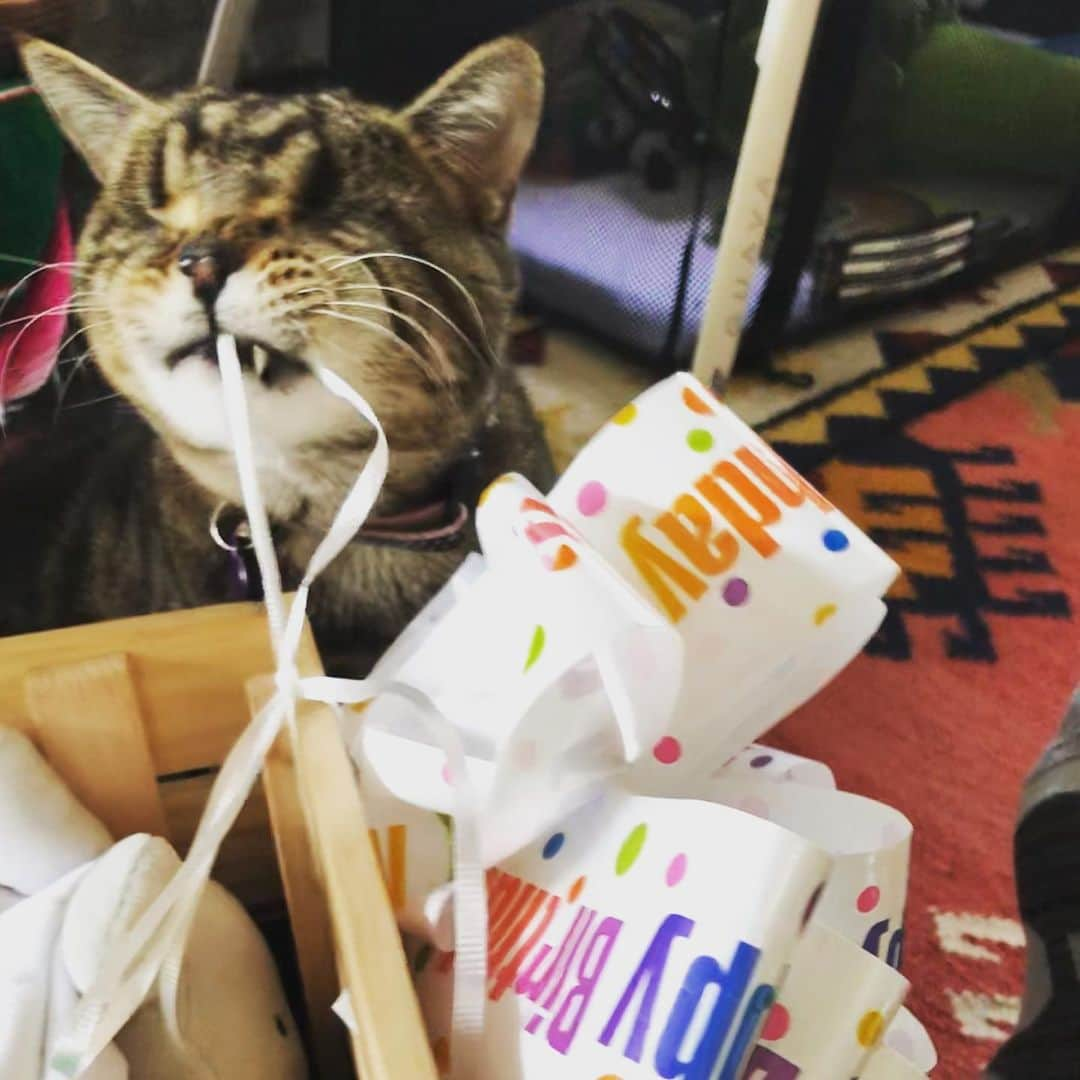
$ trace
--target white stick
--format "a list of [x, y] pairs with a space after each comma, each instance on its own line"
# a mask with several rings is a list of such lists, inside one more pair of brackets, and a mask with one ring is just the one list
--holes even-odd
[[721, 389], [731, 372], [743, 326], [749, 288], [758, 263], [822, 0], [770, 0], [763, 22], [756, 57], [758, 73], [718, 247], [713, 277], [692, 365], [693, 374], [704, 383]]
[[256, 0], [218, 0], [200, 65], [197, 79], [198, 85], [209, 85], [228, 90], [234, 85], [239, 69], [241, 54], [252, 24]]

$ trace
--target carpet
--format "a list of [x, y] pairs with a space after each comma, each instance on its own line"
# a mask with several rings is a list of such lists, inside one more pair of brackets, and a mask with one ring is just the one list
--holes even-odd
[[[1080, 494], [1080, 250], [1016, 272], [977, 295], [895, 316], [891, 326], [860, 327], [791, 354], [780, 362], [818, 376], [813, 392], [773, 391], [735, 379], [728, 402], [755, 422], [764, 436], [895, 558], [904, 571], [891, 593], [889, 616], [868, 648], [836, 681], [773, 732], [767, 742], [830, 763], [841, 787], [879, 799], [904, 811], [916, 826], [902, 968], [914, 982], [909, 1005], [928, 1027], [940, 1054], [937, 1080], [964, 1080], [977, 1075], [1016, 1020], [1023, 978], [1023, 930], [1016, 920], [1011, 840], [1021, 783], [1055, 730], [1080, 672]], [[560, 380], [538, 369], [527, 376], [562, 459], [576, 448], [582, 398], [596, 399], [603, 386], [625, 392], [635, 377], [624, 368], [597, 379], [607, 358]]]

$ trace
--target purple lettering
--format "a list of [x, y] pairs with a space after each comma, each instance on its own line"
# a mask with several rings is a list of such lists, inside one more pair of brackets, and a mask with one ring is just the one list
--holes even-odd
[[549, 1045], [562, 1054], [567, 1053], [579, 1028], [600, 976], [604, 969], [623, 924], [621, 920], [608, 916], [601, 922], [584, 953], [578, 967], [576, 983], [566, 995], [548, 1030], [547, 1036]]
[[[759, 956], [759, 950], [741, 941], [737, 947], [729, 969], [725, 970], [713, 956], [699, 956], [691, 964], [659, 1040], [655, 1057], [655, 1065], [658, 1075], [668, 1080], [708, 1080], [713, 1074], [722, 1049], [737, 1014]], [[700, 1027], [695, 1021], [702, 998], [710, 987], [715, 987], [717, 992], [703, 1030], [688, 1057], [681, 1057], [689, 1030]]]
[[599, 1042], [605, 1046], [610, 1045], [620, 1027], [624, 1015], [637, 995], [639, 987], [643, 987], [642, 999], [624, 1051], [624, 1056], [636, 1062], [640, 1062], [644, 1047], [644, 1043], [660, 983], [673, 942], [676, 938], [689, 936], [695, 924], [693, 920], [678, 914], [670, 914], [663, 920], [600, 1035]]

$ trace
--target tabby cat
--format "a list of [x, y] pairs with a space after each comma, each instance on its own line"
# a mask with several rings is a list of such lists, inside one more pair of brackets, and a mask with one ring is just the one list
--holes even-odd
[[[213, 337], [224, 331], [238, 338], [260, 474], [286, 583], [294, 583], [375, 442], [373, 430], [321, 387], [304, 362], [318, 360], [366, 396], [386, 429], [391, 448], [390, 475], [374, 513], [407, 536], [399, 547], [360, 536], [318, 582], [309, 607], [324, 653], [362, 668], [446, 579], [474, 539], [470, 525], [450, 550], [430, 551], [409, 542], [407, 522], [441, 506], [473, 501], [486, 482], [508, 470], [520, 471], [544, 488], [553, 470], [540, 428], [512, 371], [500, 361], [518, 283], [504, 233], [515, 185], [535, 135], [542, 99], [542, 70], [531, 47], [503, 38], [471, 53], [409, 107], [397, 112], [359, 102], [343, 91], [276, 97], [197, 89], [151, 101], [68, 52], [39, 40], [23, 44], [24, 65], [58, 122], [103, 186], [80, 237], [77, 299], [93, 358], [112, 387], [135, 407], [93, 424], [84, 439], [42, 439], [0, 472], [0, 634], [222, 601], [229, 572], [228, 556], [213, 543], [208, 528], [217, 508], [241, 501], [222, 403]], [[471, 460], [465, 491], [456, 480]]]

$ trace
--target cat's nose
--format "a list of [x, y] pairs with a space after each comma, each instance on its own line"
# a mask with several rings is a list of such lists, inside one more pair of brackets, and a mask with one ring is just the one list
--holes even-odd
[[178, 260], [178, 266], [182, 273], [191, 278], [193, 290], [198, 298], [205, 303], [211, 304], [221, 292], [230, 270], [225, 249], [220, 245], [209, 242], [194, 242], [186, 245], [181, 249]]

